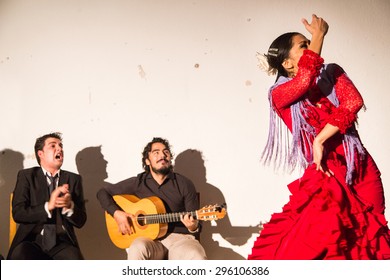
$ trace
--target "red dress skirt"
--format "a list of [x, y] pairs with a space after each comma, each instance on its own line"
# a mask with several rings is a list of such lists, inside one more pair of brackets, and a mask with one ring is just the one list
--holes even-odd
[[308, 166], [302, 177], [288, 185], [291, 194], [289, 201], [283, 208], [283, 212], [273, 214], [269, 222], [265, 224], [263, 229], [255, 242], [248, 260], [280, 260], [339, 259], [390, 259], [390, 232], [384, 216], [384, 202], [383, 189], [378, 168], [368, 153], [364, 163], [364, 173], [355, 185], [349, 187], [345, 182], [345, 167], [337, 160], [328, 159], [327, 164], [330, 170], [334, 171], [334, 176], [329, 177], [320, 171], [316, 171], [315, 165]]

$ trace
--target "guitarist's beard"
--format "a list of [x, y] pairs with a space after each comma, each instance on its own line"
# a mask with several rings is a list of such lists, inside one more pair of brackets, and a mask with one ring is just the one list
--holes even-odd
[[171, 172], [172, 168], [172, 167], [170, 164], [169, 166], [163, 167], [159, 169], [156, 168], [152, 166], [152, 168], [151, 166], [153, 172], [157, 174], [163, 175], [167, 175]]

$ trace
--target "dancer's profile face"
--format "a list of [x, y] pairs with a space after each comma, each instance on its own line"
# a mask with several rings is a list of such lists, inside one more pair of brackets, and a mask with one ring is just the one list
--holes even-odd
[[289, 75], [289, 77], [293, 77], [297, 74], [298, 70], [298, 63], [303, 53], [308, 47], [310, 43], [310, 41], [304, 36], [300, 34], [299, 35], [295, 35], [292, 39], [292, 47], [289, 52], [289, 57], [283, 62], [283, 66], [286, 70]]

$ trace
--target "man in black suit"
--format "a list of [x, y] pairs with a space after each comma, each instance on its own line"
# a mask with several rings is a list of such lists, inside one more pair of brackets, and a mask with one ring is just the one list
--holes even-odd
[[73, 227], [81, 228], [85, 223], [87, 218], [81, 178], [79, 175], [60, 169], [63, 163], [64, 156], [61, 133], [50, 133], [38, 138], [35, 144], [35, 153], [39, 166], [19, 171], [12, 201], [12, 213], [14, 219], [19, 226], [10, 248], [7, 259], [52, 259], [56, 260], [69, 259], [83, 259]]

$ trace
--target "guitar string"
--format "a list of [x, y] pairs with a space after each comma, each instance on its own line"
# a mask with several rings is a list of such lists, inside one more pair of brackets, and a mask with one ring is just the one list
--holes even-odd
[[145, 223], [146, 224], [159, 223], [166, 222], [164, 223], [180, 221], [180, 216], [183, 215], [189, 214], [195, 217], [196, 219], [196, 211], [191, 211], [189, 212], [170, 213], [152, 214], [148, 215], [140, 216], [137, 217], [137, 221], [141, 221]]
[[[167, 223], [180, 221], [180, 216], [182, 215], [189, 214], [194, 215], [195, 219], [199, 219], [199, 217], [197, 217], [196, 212], [182, 212], [180, 213], [174, 213], [156, 214], [152, 214], [144, 216], [141, 216], [137, 217], [137, 221], [142, 221], [144, 225], [145, 224]], [[218, 215], [212, 213], [208, 215], [203, 214], [201, 219], [204, 220], [213, 220], [218, 219]]]

